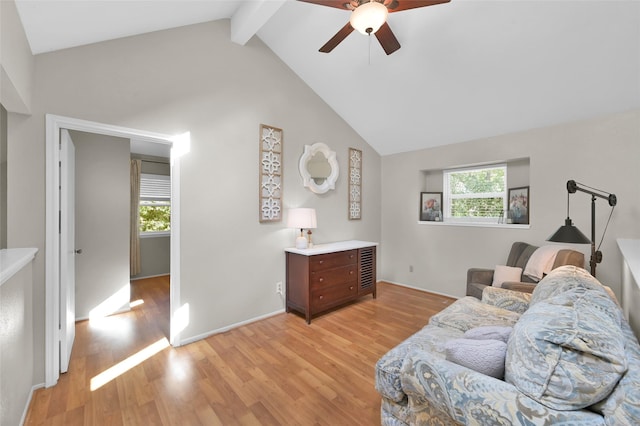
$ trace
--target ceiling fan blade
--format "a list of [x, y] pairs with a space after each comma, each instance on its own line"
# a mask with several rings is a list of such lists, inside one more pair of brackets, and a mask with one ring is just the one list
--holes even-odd
[[329, 53], [350, 34], [354, 29], [348, 21], [347, 24], [340, 30], [324, 45], [319, 49], [320, 52], [325, 53]]
[[353, 10], [358, 5], [357, 0], [355, 6], [348, 0], [298, 0], [300, 1], [314, 4], [346, 10]]
[[[388, 7], [389, 13], [397, 12], [410, 9], [430, 6], [449, 2], [451, 0], [384, 0], [384, 4]], [[303, 1], [308, 1], [306, 0], [300, 0]]]
[[388, 24], [385, 22], [375, 34], [376, 37], [380, 43], [384, 50], [387, 55], [389, 55], [399, 49], [401, 46]]

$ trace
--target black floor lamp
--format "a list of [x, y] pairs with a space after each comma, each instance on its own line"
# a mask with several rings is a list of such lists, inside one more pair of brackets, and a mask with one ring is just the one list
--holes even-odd
[[[613, 210], [617, 203], [617, 199], [616, 195], [578, 183], [573, 180], [569, 180], [566, 185], [568, 193], [567, 198], [567, 217], [565, 221], [565, 225], [561, 226], [554, 234], [547, 239], [548, 241], [581, 244], [591, 244], [590, 272], [592, 276], [596, 277], [596, 265], [602, 261], [602, 252], [596, 248], [595, 225], [595, 204], [596, 198], [600, 198], [607, 199], [609, 204], [612, 208], [609, 218], [610, 221]], [[569, 195], [578, 191], [584, 192], [591, 195], [591, 239], [585, 236], [578, 228], [573, 225], [569, 215]], [[604, 238], [604, 233], [606, 233], [606, 226], [601, 242]]]

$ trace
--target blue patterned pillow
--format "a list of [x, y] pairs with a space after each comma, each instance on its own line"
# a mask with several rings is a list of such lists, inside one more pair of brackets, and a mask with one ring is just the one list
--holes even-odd
[[578, 286], [548, 299], [539, 301], [525, 312], [515, 326], [508, 344], [505, 372], [505, 380], [533, 399], [548, 407], [559, 410], [574, 410], [590, 406], [605, 398], [613, 389], [627, 369], [627, 360], [625, 352], [625, 342], [621, 328], [621, 311], [606, 293]]

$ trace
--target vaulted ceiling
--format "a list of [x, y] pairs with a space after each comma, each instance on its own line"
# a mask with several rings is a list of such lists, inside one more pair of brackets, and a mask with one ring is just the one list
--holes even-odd
[[375, 149], [384, 155], [470, 140], [640, 108], [640, 2], [635, 0], [562, 0], [548, 1], [508, 0], [453, 0], [449, 3], [390, 14], [387, 21], [403, 47], [387, 57], [375, 38], [353, 32], [328, 55], [317, 50], [348, 22], [350, 12], [292, 0], [126, 0], [118, 1], [96, 0], [15, 0], [32, 50], [35, 54], [158, 30], [220, 19], [231, 19], [231, 40], [242, 45], [256, 35], [297, 74]]

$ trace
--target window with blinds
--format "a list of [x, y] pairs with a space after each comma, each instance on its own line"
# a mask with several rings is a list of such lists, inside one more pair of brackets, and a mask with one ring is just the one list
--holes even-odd
[[140, 184], [140, 202], [139, 206], [140, 218], [140, 230], [141, 234], [152, 235], [163, 235], [170, 232], [171, 203], [171, 185], [170, 176], [150, 174], [142, 174]]
[[507, 208], [507, 169], [506, 164], [498, 164], [489, 166], [447, 170], [443, 171], [445, 206], [445, 220], [452, 222], [493, 222], [502, 217]]

